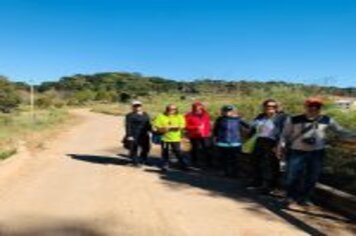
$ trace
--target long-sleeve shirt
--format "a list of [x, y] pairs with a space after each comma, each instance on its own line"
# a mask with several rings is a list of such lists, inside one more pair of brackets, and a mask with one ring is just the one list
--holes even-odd
[[205, 138], [210, 136], [211, 134], [211, 127], [209, 114], [205, 111], [201, 114], [196, 114], [192, 112], [187, 113], [185, 116], [186, 124], [186, 128], [187, 134], [189, 138]]
[[226, 147], [236, 147], [241, 145], [242, 143], [241, 131], [242, 127], [249, 129], [249, 125], [238, 117], [233, 117], [221, 116], [216, 120], [213, 131], [213, 135], [215, 139], [216, 143], [217, 146]]
[[132, 137], [136, 139], [139, 139], [149, 133], [151, 129], [150, 118], [148, 114], [144, 113], [140, 114], [132, 112], [128, 114], [127, 114], [125, 118], [125, 122], [126, 136], [128, 137]]
[[[287, 145], [291, 150], [308, 151], [321, 150], [325, 148], [326, 142], [326, 131], [330, 130], [336, 133], [340, 138], [349, 139], [356, 139], [356, 134], [352, 132], [345, 129], [341, 126], [333, 119], [326, 115], [322, 115], [317, 118], [313, 119], [308, 118], [306, 115], [299, 115], [287, 119], [285, 126], [283, 130], [282, 137], [280, 143], [282, 145]], [[302, 141], [309, 138], [313, 138], [314, 142], [312, 144]], [[303, 130], [308, 130], [304, 133]]]

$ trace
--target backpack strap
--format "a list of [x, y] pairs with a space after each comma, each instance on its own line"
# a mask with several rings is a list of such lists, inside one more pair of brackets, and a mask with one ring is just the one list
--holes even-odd
[[301, 131], [297, 136], [293, 136], [295, 137], [291, 140], [289, 142], [290, 145], [295, 142], [295, 141], [303, 136], [303, 135], [312, 130], [316, 130], [318, 128], [319, 122], [322, 118], [322, 116], [319, 116], [318, 118], [314, 120], [310, 126], [304, 126]]

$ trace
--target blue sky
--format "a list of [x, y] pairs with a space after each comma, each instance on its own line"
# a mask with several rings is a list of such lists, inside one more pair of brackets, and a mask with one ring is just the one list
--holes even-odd
[[348, 0], [221, 0], [213, 1], [189, 0], [121, 0], [0, 0], [0, 74], [7, 76], [12, 80], [41, 82], [47, 80], [57, 80], [62, 76], [80, 73], [91, 73], [111, 71], [121, 71], [138, 72], [148, 75], [156, 75], [173, 79], [186, 80], [205, 78], [236, 80], [275, 80], [343, 86], [356, 86], [356, 1]]

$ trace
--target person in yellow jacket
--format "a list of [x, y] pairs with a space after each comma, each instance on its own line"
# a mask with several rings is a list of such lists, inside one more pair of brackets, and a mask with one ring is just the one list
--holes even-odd
[[183, 158], [181, 151], [181, 142], [183, 135], [183, 131], [186, 125], [184, 116], [179, 113], [177, 107], [173, 104], [169, 104], [166, 108], [164, 113], [160, 114], [154, 119], [153, 124], [155, 130], [162, 135], [161, 140], [162, 155], [163, 163], [161, 169], [166, 172], [169, 161], [169, 156], [170, 150], [175, 155], [179, 162], [179, 167], [186, 170], [186, 165]]

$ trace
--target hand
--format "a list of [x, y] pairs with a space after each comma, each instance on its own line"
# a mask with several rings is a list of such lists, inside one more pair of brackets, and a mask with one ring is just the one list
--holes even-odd
[[284, 147], [278, 146], [278, 147], [274, 149], [276, 150], [274, 150], [277, 157], [277, 158], [281, 160], [284, 159], [284, 158], [286, 154], [286, 149]]
[[187, 137], [183, 137], [182, 140], [183, 143], [189, 143], [190, 141]]
[[168, 132], [169, 130], [169, 128], [164, 128], [166, 127], [162, 128], [158, 128], [158, 131], [160, 134], [164, 134]]
[[178, 127], [171, 127], [170, 126], [169, 131], [179, 131], [180, 128]]

